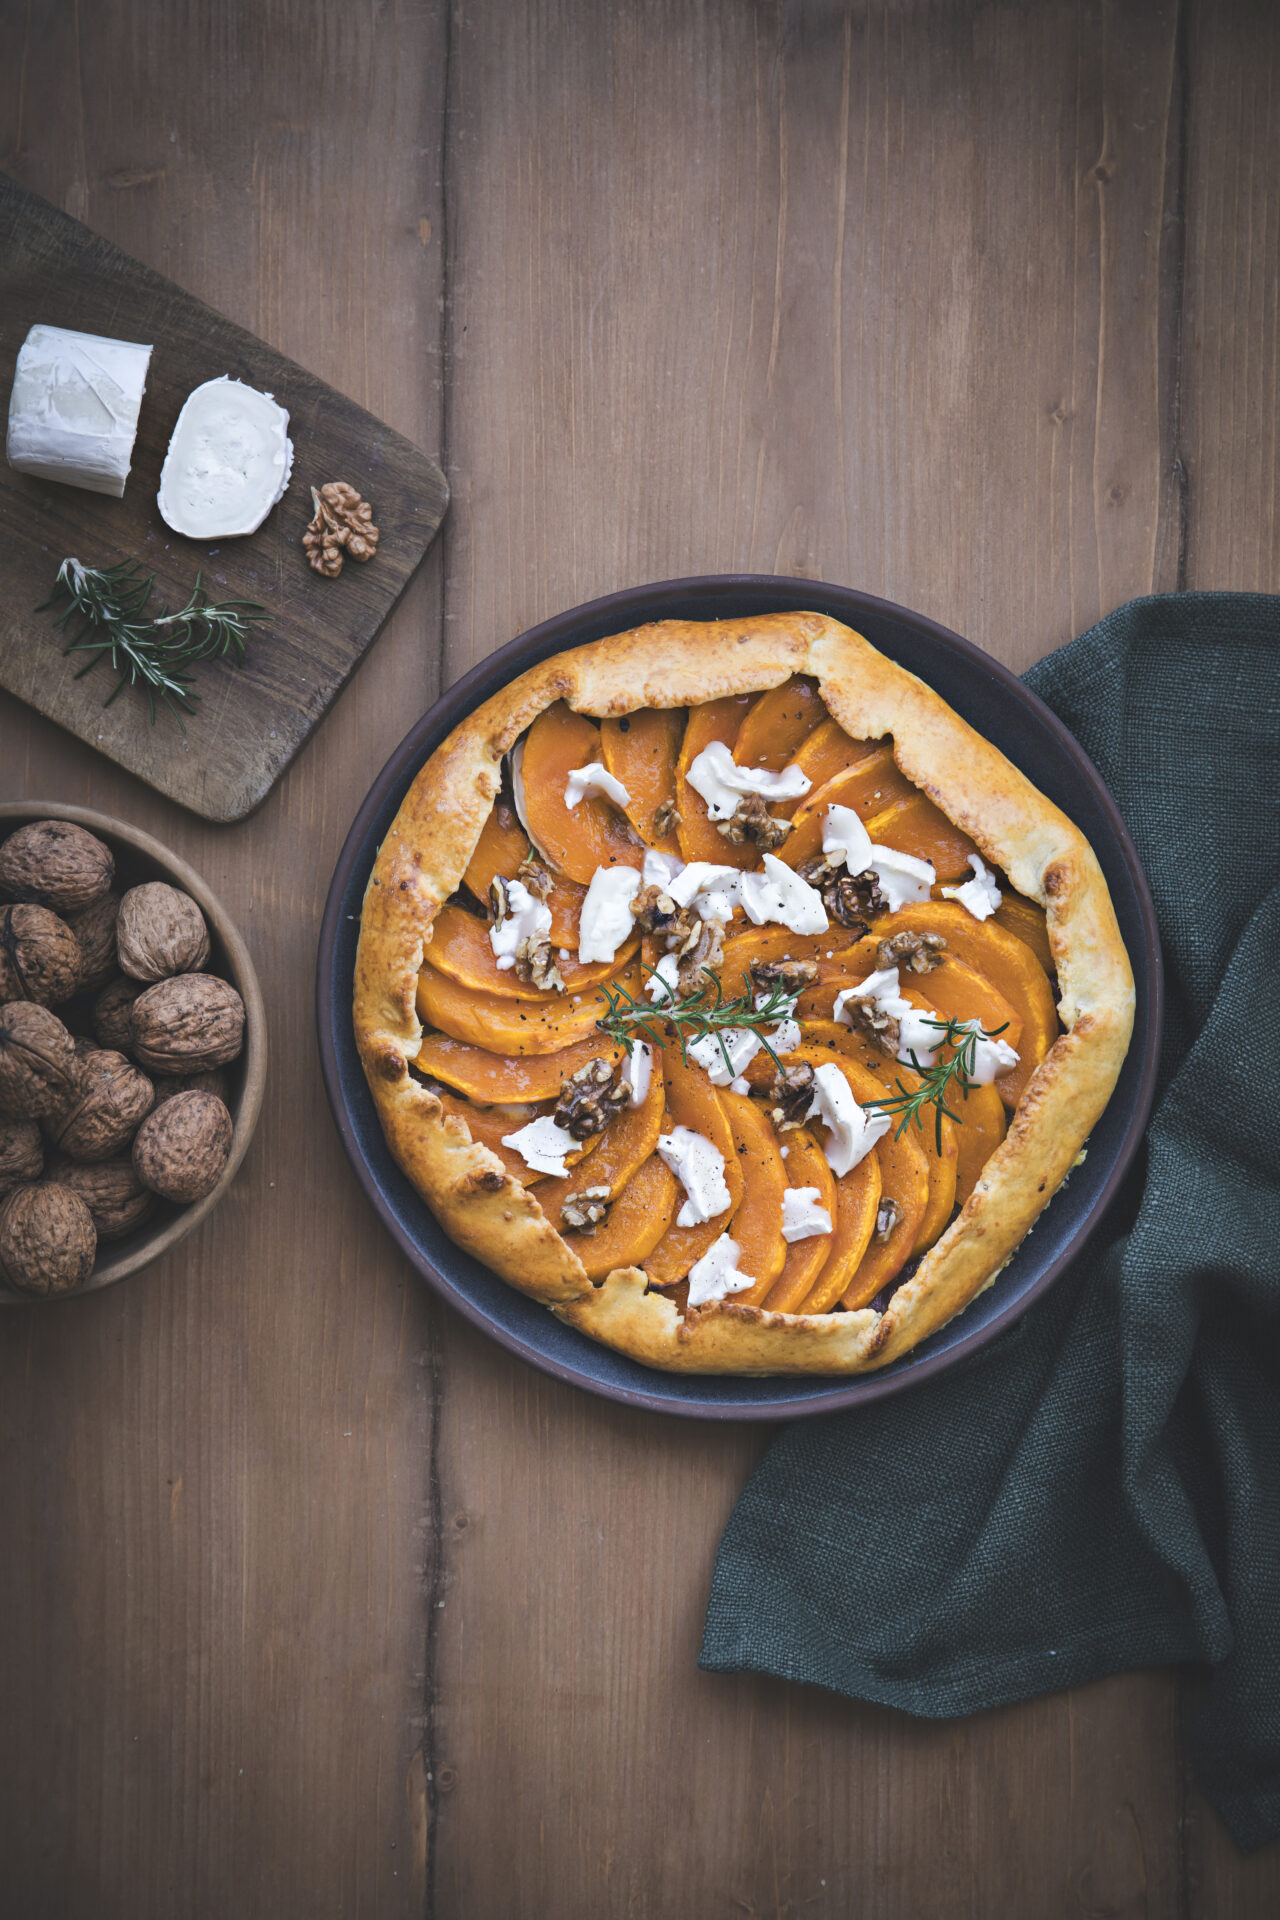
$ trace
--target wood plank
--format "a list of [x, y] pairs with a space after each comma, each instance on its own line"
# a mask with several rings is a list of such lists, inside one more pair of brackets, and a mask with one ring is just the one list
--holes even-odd
[[[620, 585], [720, 567], [836, 578], [898, 598], [965, 631], [1018, 667], [1158, 578], [1165, 477], [1158, 290], [1173, 90], [1173, 20], [1161, 8], [808, 6], [779, 13], [720, 5], [498, 8], [489, 0], [459, 15], [450, 62], [450, 451], [457, 470], [446, 588], [449, 674], [543, 615]], [[627, 1416], [532, 1375], [451, 1322], [441, 1466], [455, 1538], [438, 1646], [436, 1889], [441, 1912], [563, 1917], [662, 1912], [879, 1915], [1173, 1911], [1178, 1895], [1172, 1678], [1133, 1675], [959, 1725], [925, 1726], [796, 1687], [699, 1675], [693, 1668], [715, 1541], [762, 1436]]]
[[[436, 462], [343, 394], [44, 200], [0, 174], [0, 390], [9, 391], [20, 346], [36, 321], [153, 345], [131, 470], [123, 498], [111, 498], [0, 468], [0, 684], [173, 799], [213, 821], [237, 820], [255, 808], [318, 724], [373, 641], [437, 531], [447, 503], [447, 488]], [[49, 597], [60, 560], [70, 553], [99, 568], [135, 561], [157, 577], [151, 609], [184, 606], [199, 575], [212, 599], [254, 601], [266, 609], [269, 624], [251, 634], [242, 666], [227, 658], [206, 660], [192, 676], [196, 707], [186, 721], [162, 704], [152, 725], [142, 692], [128, 692], [107, 705], [117, 679], [106, 661], [84, 673], [87, 658], [64, 652], [81, 623], [59, 632], [53, 614], [33, 611]], [[275, 397], [288, 412], [295, 467], [288, 492], [253, 536], [208, 544], [175, 535], [162, 518], [155, 497], [171, 433], [188, 393], [227, 374]], [[334, 479], [346, 481], [376, 508], [380, 544], [371, 562], [346, 565], [336, 581], [312, 571], [301, 548], [315, 489]]]
[[[1280, 256], [1280, 125], [1280, 16], [1238, 0], [1219, 5], [1197, 0], [1188, 9], [1185, 37], [1187, 116], [1183, 318], [1179, 355], [1180, 431], [1177, 455], [1187, 494], [1182, 582], [1188, 588], [1280, 592], [1280, 533], [1276, 510], [1280, 376], [1280, 314], [1277, 310], [1277, 260]], [[1214, 1920], [1220, 1915], [1269, 1917], [1280, 1911], [1280, 1847], [1275, 1845], [1242, 1859], [1226, 1827], [1195, 1785], [1190, 1759], [1192, 1727], [1206, 1690], [1202, 1675], [1184, 1680], [1179, 1715], [1188, 1914], [1192, 1920]]]
[[[433, 553], [329, 720], [253, 819], [229, 830], [204, 826], [15, 701], [0, 696], [0, 792], [54, 795], [119, 813], [163, 837], [202, 871], [236, 916], [254, 953], [269, 1007], [271, 1063], [263, 1123], [233, 1193], [176, 1258], [67, 1312], [9, 1309], [0, 1341], [0, 1510], [7, 1516], [0, 1610], [7, 1657], [0, 1680], [0, 1840], [6, 1913], [106, 1920], [274, 1920], [291, 1913], [419, 1919], [424, 1910], [426, 1784], [418, 1748], [430, 1706], [425, 1671], [434, 1511], [430, 1456], [437, 1314], [369, 1218], [324, 1112], [310, 1007], [315, 941], [327, 878], [370, 775], [438, 689], [440, 561]], [[6, 59], [0, 74], [0, 165], [428, 446], [440, 446], [441, 138], [445, 21], [438, 7], [391, 0], [371, 16], [276, 0], [201, 8], [143, 0], [127, 8], [6, 7]]]

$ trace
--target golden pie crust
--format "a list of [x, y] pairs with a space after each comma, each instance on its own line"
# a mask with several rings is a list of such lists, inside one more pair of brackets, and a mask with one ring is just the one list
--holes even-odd
[[[1066, 1176], [1111, 1095], [1130, 1042], [1134, 1013], [1134, 981], [1104, 877], [1087, 839], [994, 746], [966, 724], [934, 691], [846, 626], [820, 614], [797, 612], [705, 623], [663, 620], [555, 656], [524, 673], [470, 715], [434, 753], [416, 777], [379, 851], [364, 901], [355, 975], [354, 1027], [364, 1068], [392, 1155], [452, 1238], [508, 1282], [590, 1336], [658, 1369], [743, 1374], [847, 1374], [885, 1367], [946, 1323], [994, 1279]], [[804, 1316], [723, 1302], [683, 1313], [634, 1267], [617, 1269], [595, 1285], [537, 1202], [409, 1070], [422, 1034], [414, 993], [436, 913], [458, 887], [500, 788], [503, 757], [542, 711], [557, 701], [594, 718], [622, 716], [643, 707], [683, 707], [778, 686], [795, 673], [814, 677], [829, 712], [856, 741], [891, 736], [896, 764], [1023, 894], [1045, 907], [1064, 1030], [1041, 1063], [968, 1202], [884, 1308]]]

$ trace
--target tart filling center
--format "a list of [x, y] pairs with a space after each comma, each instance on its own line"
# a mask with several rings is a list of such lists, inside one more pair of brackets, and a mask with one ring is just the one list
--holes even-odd
[[[898, 698], [859, 717], [839, 673], [793, 672], [764, 691], [648, 706], [598, 720], [560, 697], [543, 701], [502, 760], [498, 793], [423, 929], [425, 941], [395, 1100], [361, 1030], [367, 1066], [394, 1149], [455, 1236], [576, 1324], [659, 1365], [706, 1364], [731, 1370], [845, 1370], [895, 1357], [886, 1327], [913, 1315], [922, 1337], [985, 1285], [1062, 1177], [1056, 1163], [1023, 1167], [997, 1234], [985, 1218], [1012, 1162], [1038, 1155], [1024, 1096], [1053, 1055], [1083, 1032], [1069, 941], [1049, 936], [1080, 904], [1029, 891], [1021, 834], [982, 833], [984, 775], [1008, 818], [1013, 796], [1106, 937], [1113, 995], [1123, 1002], [1128, 969], [1094, 857], [1069, 823], [932, 694], [835, 623], [804, 615], [771, 617], [832, 643]], [[975, 800], [946, 812], [918, 781], [921, 694], [940, 760], [961, 769], [968, 742]], [[1124, 1049], [1112, 1039], [1088, 1097], [1067, 1100], [1063, 1144], [1075, 1151], [1113, 1084]], [[447, 808], [449, 741], [414, 789]], [[466, 723], [456, 736], [480, 761], [494, 729]], [[956, 1281], [921, 1313], [949, 1250]], [[560, 658], [574, 663], [638, 639], [632, 634]], [[367, 903], [361, 943], [374, 952], [375, 910]], [[376, 914], [410, 914], [384, 891]], [[452, 1153], [478, 1197], [467, 1207]], [[509, 691], [543, 683], [551, 661]]]

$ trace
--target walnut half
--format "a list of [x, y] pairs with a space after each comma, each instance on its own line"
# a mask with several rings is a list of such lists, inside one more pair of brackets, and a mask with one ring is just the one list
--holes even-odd
[[346, 557], [362, 563], [373, 558], [379, 541], [379, 529], [372, 523], [372, 509], [355, 488], [346, 483], [334, 481], [325, 484], [318, 490], [311, 488], [314, 516], [304, 534], [302, 543], [311, 568], [329, 578], [338, 577]]
[[717, 831], [733, 845], [741, 846], [749, 840], [763, 853], [775, 851], [785, 840], [792, 830], [792, 822], [771, 815], [762, 796], [758, 794], [750, 794], [740, 800], [731, 819], [718, 823]]
[[597, 1185], [584, 1189], [581, 1193], [566, 1200], [561, 1211], [561, 1224], [564, 1229], [584, 1234], [591, 1234], [606, 1221], [610, 1202], [610, 1186]]
[[570, 1133], [575, 1140], [584, 1141], [602, 1131], [629, 1103], [629, 1090], [613, 1065], [604, 1057], [589, 1062], [563, 1082], [553, 1117], [556, 1124]]

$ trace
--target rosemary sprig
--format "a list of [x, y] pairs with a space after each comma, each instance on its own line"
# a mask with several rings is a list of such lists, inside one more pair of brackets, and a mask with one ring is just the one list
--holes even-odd
[[912, 1120], [923, 1131], [923, 1108], [931, 1103], [935, 1109], [937, 1152], [942, 1153], [942, 1119], [945, 1115], [960, 1124], [963, 1118], [946, 1105], [946, 1095], [955, 1084], [966, 1094], [976, 1083], [972, 1078], [979, 1039], [994, 1040], [1007, 1029], [1008, 1022], [990, 1031], [953, 1018], [936, 1019], [926, 1018], [925, 1022], [940, 1032], [938, 1051], [949, 1045], [954, 1050], [948, 1059], [938, 1059], [927, 1069], [922, 1067], [915, 1053], [911, 1053], [911, 1064], [921, 1077], [921, 1085], [914, 1091], [909, 1091], [899, 1077], [896, 1081], [901, 1096], [875, 1102], [880, 1111], [902, 1115], [893, 1137], [900, 1140]]
[[109, 706], [126, 686], [139, 686], [146, 695], [154, 725], [157, 697], [173, 712], [184, 732], [183, 712], [192, 713], [200, 697], [192, 685], [191, 664], [207, 658], [229, 656], [243, 666], [245, 639], [253, 627], [268, 617], [264, 606], [244, 600], [211, 603], [198, 575], [187, 605], [172, 613], [164, 603], [156, 615], [144, 614], [156, 577], [135, 560], [102, 569], [87, 567], [73, 557], [61, 563], [51, 596], [36, 611], [50, 610], [65, 598], [67, 603], [54, 626], [61, 628], [78, 616], [83, 623], [64, 651], [68, 654], [80, 652], [90, 655], [75, 677], [84, 677], [105, 655], [120, 678], [103, 705]]
[[617, 1043], [626, 1046], [640, 1033], [657, 1046], [666, 1044], [666, 1028], [674, 1028], [686, 1066], [688, 1044], [711, 1036], [717, 1041], [726, 1070], [732, 1075], [733, 1065], [723, 1037], [725, 1030], [747, 1028], [758, 1033], [763, 1049], [780, 1071], [782, 1064], [762, 1029], [791, 1017], [796, 1000], [775, 983], [758, 1007], [750, 994], [725, 1000], [718, 976], [704, 969], [705, 985], [689, 998], [677, 999], [668, 982], [654, 969], [642, 963], [643, 972], [661, 981], [665, 997], [651, 1004], [636, 997], [621, 982], [603, 985], [610, 1010], [596, 1025]]

